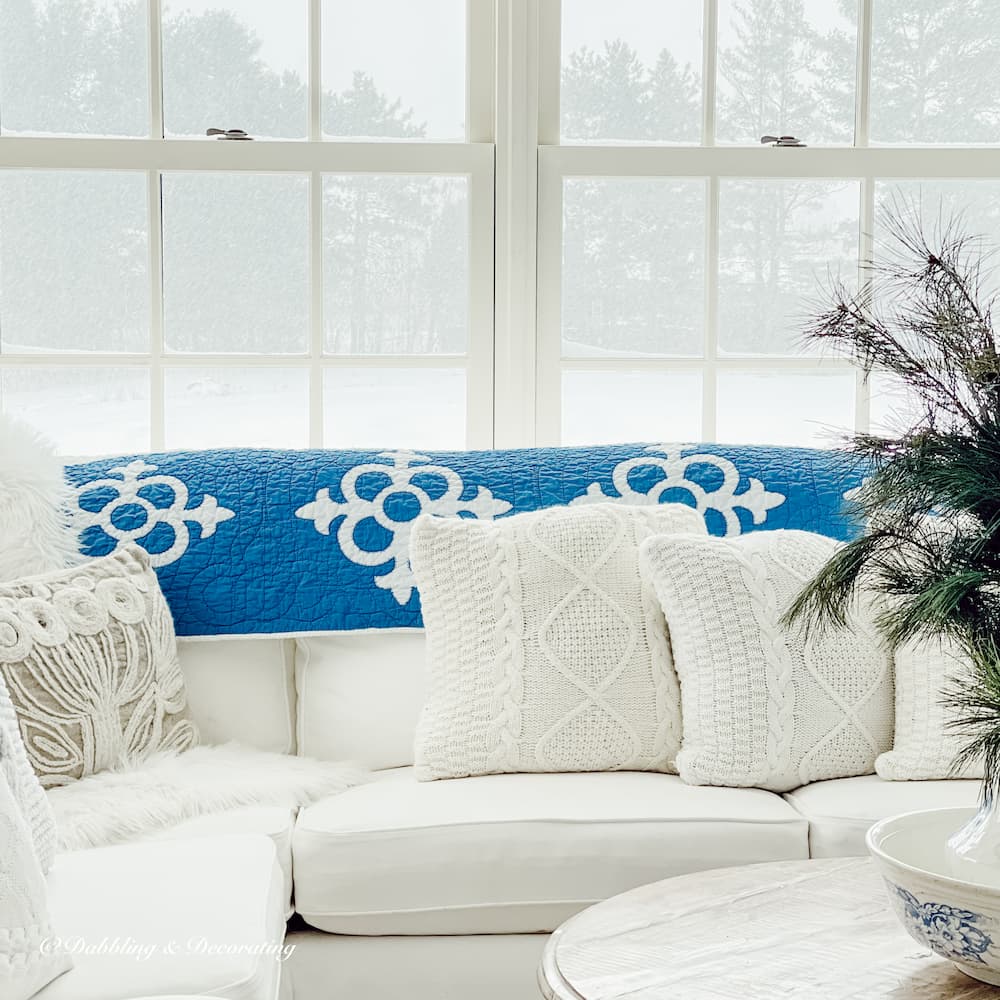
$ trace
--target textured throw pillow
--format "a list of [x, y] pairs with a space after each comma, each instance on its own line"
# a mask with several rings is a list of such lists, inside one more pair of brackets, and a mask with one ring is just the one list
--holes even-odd
[[195, 726], [186, 716], [185, 692], [177, 654], [172, 618], [145, 551], [128, 545], [115, 553], [70, 570], [40, 575], [0, 586], [0, 669], [13, 701], [29, 760], [45, 787], [63, 784], [86, 775], [141, 759], [160, 749], [185, 749], [197, 741]]
[[69, 513], [71, 492], [65, 480], [63, 465], [55, 455], [53, 447], [31, 428], [0, 413], [0, 581], [12, 580], [81, 562], [77, 536], [70, 526]]
[[692, 784], [762, 787], [780, 793], [813, 781], [871, 773], [877, 756], [892, 744], [893, 700], [891, 660], [867, 615], [854, 615], [848, 628], [813, 631], [807, 639], [801, 626], [785, 630], [779, 620], [801, 589], [839, 547], [839, 542], [799, 530], [761, 531], [733, 539], [678, 537], [653, 538], [642, 545], [642, 574], [653, 584], [665, 613], [681, 688], [684, 740], [676, 762], [682, 779]]
[[0, 774], [6, 781], [15, 802], [30, 831], [35, 852], [44, 874], [50, 870], [56, 850], [56, 830], [53, 812], [48, 798], [30, 763], [19, 731], [17, 717], [2, 675], [0, 675]]
[[72, 966], [71, 960], [65, 952], [52, 948], [52, 932], [48, 916], [45, 880], [33, 848], [30, 832], [2, 772], [0, 772], [0, 996], [5, 1000], [27, 1000]]
[[638, 546], [648, 536], [674, 531], [705, 532], [702, 516], [684, 505], [634, 506], [598, 504], [580, 507], [557, 507], [513, 516], [493, 522], [424, 516], [416, 520], [411, 538], [411, 561], [421, 596], [427, 640], [428, 691], [416, 738], [416, 774], [421, 780], [491, 773], [671, 769], [680, 740], [679, 697], [661, 612], [638, 573]]
[[880, 755], [876, 762], [876, 773], [885, 780], [932, 780], [952, 777], [983, 778], [982, 762], [967, 766], [957, 774], [952, 773], [952, 766], [965, 741], [962, 736], [950, 730], [946, 724], [955, 712], [943, 702], [942, 693], [954, 681], [960, 681], [969, 676], [971, 667], [963, 651], [949, 638], [943, 636], [908, 643], [898, 648], [895, 655], [895, 732], [892, 750]]

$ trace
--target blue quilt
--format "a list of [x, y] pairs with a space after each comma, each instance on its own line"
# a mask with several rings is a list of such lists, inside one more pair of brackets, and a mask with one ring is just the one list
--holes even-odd
[[697, 507], [714, 535], [734, 535], [758, 529], [799, 528], [847, 540], [857, 529], [844, 509], [844, 497], [861, 482], [863, 470], [856, 457], [840, 452], [788, 448], [634, 444], [617, 446], [419, 454], [411, 452], [221, 450], [129, 456], [68, 466], [67, 474], [76, 491], [76, 520], [87, 555], [107, 554], [123, 543], [136, 541], [151, 554], [180, 635], [258, 634], [421, 626], [420, 605], [408, 559], [409, 526], [420, 512], [489, 519], [555, 505], [612, 502], [634, 504], [681, 502]]

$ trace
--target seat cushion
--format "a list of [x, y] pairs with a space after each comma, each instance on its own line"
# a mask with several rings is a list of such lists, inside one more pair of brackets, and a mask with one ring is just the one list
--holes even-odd
[[285, 890], [283, 897], [287, 918], [292, 912], [292, 865], [291, 842], [295, 819], [295, 811], [277, 806], [251, 806], [193, 818], [145, 838], [147, 840], [166, 840], [190, 837], [245, 835], [250, 834], [265, 836], [271, 839], [275, 847], [277, 860], [282, 872]]
[[417, 782], [410, 768], [381, 773], [380, 779], [302, 809], [292, 838], [297, 910], [311, 925], [331, 932], [368, 935], [522, 933], [551, 931], [571, 914], [600, 899], [653, 880], [710, 867], [807, 857], [807, 828], [804, 820], [779, 796], [760, 790], [686, 786], [674, 775], [632, 772], [494, 775], [427, 783]]
[[981, 782], [973, 780], [902, 781], [885, 781], [873, 775], [812, 783], [786, 794], [784, 798], [809, 821], [810, 856], [816, 858], [866, 855], [865, 836], [873, 822], [895, 814], [926, 809], [976, 805]]
[[59, 854], [49, 878], [50, 911], [54, 928], [73, 956], [74, 968], [40, 992], [35, 1000], [125, 1000], [146, 995], [203, 994], [234, 1000], [274, 1000], [278, 988], [284, 927], [283, 881], [272, 841], [262, 836], [225, 836], [130, 844]]

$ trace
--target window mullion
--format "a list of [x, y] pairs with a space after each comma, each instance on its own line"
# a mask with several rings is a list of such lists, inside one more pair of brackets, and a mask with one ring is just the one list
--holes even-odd
[[163, 95], [162, 18], [162, 0], [148, 0], [147, 10], [148, 22], [148, 38], [150, 135], [154, 138], [164, 138]]
[[309, 405], [309, 442], [311, 447], [320, 447], [323, 442], [323, 371], [321, 365], [324, 350], [323, 307], [323, 177], [318, 171], [310, 175], [309, 237], [310, 243], [310, 352]]
[[718, 4], [718, 0], [704, 0], [704, 40], [702, 73], [703, 81], [703, 103], [702, 146], [715, 146], [716, 118], [717, 69]]
[[163, 362], [165, 349], [163, 315], [163, 294], [162, 193], [160, 172], [152, 169], [147, 176], [149, 210], [148, 214], [149, 230], [148, 235], [150, 290], [150, 434], [152, 450], [159, 450], [165, 447], [165, 412]]
[[307, 62], [308, 82], [308, 135], [310, 140], [322, 140], [322, 0], [308, 0], [308, 58]]
[[702, 392], [702, 438], [710, 442], [716, 438], [717, 418], [717, 368], [716, 363], [718, 355], [718, 284], [719, 248], [719, 177], [713, 176], [708, 179], [707, 213], [705, 236], [705, 325], [703, 387]]
[[859, 0], [859, 21], [857, 63], [855, 145], [859, 147], [866, 147], [870, 145], [870, 108], [873, 11], [874, 0]]

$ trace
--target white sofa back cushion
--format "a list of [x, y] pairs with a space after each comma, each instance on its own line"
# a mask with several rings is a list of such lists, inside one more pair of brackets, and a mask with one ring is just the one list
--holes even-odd
[[178, 653], [187, 691], [188, 712], [200, 730], [202, 743], [215, 744], [236, 741], [253, 748], [282, 753], [296, 752], [295, 728], [294, 639], [261, 636], [250, 638], [182, 638], [178, 640]]
[[376, 770], [410, 765], [413, 761], [414, 733], [423, 702], [425, 682], [425, 636], [422, 629], [377, 629], [352, 632], [319, 634], [296, 639], [297, 735], [298, 753], [322, 759], [356, 761]]

